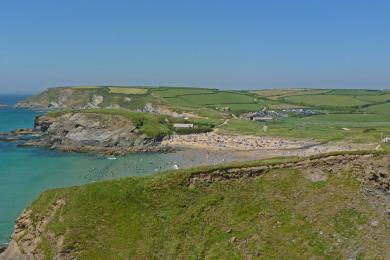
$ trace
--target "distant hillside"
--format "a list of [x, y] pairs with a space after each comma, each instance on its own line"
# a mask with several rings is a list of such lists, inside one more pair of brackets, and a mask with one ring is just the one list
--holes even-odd
[[382, 138], [390, 136], [390, 120], [389, 116], [390, 90], [340, 89], [273, 89], [252, 91], [238, 90], [222, 90], [206, 88], [168, 87], [123, 87], [113, 86], [85, 87], [73, 87], [51, 88], [18, 104], [19, 107], [57, 110], [70, 109], [119, 109], [150, 113], [177, 118], [200, 118], [208, 124], [220, 125], [219, 132], [227, 134], [248, 134], [306, 139], [311, 138], [324, 142], [344, 139], [353, 142], [380, 142]]
[[390, 188], [390, 154], [353, 153], [320, 156], [303, 159], [293, 158], [283, 158], [247, 163], [175, 171], [148, 177], [106, 181], [77, 187], [51, 190], [42, 194], [18, 219], [12, 241], [2, 257], [6, 259], [24, 257], [35, 259], [206, 259], [214, 258], [229, 259], [386, 259], [390, 252], [389, 220], [385, 210], [390, 206], [387, 198]]
[[148, 89], [139, 87], [129, 88], [107, 87], [58, 87], [56, 88], [50, 88], [43, 92], [24, 101], [19, 102], [16, 106], [25, 108], [56, 109], [79, 109], [102, 108], [119, 108], [121, 107], [129, 109], [142, 109], [149, 100]]
[[344, 90], [340, 89], [280, 89], [249, 91], [230, 90], [232, 91], [203, 88], [169, 87], [145, 87], [135, 86], [131, 87], [105, 86], [81, 86], [79, 87], [63, 87], [51, 88], [18, 104], [19, 107], [54, 109], [121, 108], [135, 110], [141, 110], [150, 104], [155, 107], [161, 106], [175, 110], [194, 110], [205, 109], [237, 113], [241, 112], [258, 111], [265, 108], [278, 110], [294, 108], [310, 107], [320, 109], [349, 112], [383, 104], [390, 102], [390, 91], [355, 89]]

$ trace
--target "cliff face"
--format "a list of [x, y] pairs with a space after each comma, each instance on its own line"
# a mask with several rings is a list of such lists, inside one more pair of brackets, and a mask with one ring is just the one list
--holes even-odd
[[105, 89], [88, 89], [66, 88], [50, 88], [43, 92], [26, 100], [20, 102], [15, 106], [23, 108], [44, 109], [78, 109], [95, 108], [102, 104], [104, 100], [103, 94], [104, 96]]
[[[44, 259], [42, 252], [37, 248], [41, 242], [41, 236], [45, 231], [49, 222], [65, 203], [65, 201], [59, 199], [54, 202], [49, 208], [47, 213], [41, 216], [38, 221], [35, 221], [34, 217], [32, 214], [32, 210], [30, 209], [25, 210], [18, 218], [15, 223], [15, 229], [13, 234], [12, 239], [9, 244], [5, 251], [0, 255], [0, 260], [16, 259], [21, 260], [33, 260]], [[62, 240], [60, 237], [60, 241], [57, 242], [58, 246], [62, 246]], [[54, 258], [58, 259], [59, 255]]]
[[135, 124], [129, 119], [122, 116], [116, 115], [101, 114], [97, 113], [70, 112], [55, 116], [47, 115], [36, 117], [34, 128], [42, 134], [38, 141], [30, 141], [29, 145], [33, 145], [59, 149], [70, 151], [94, 151], [106, 153], [124, 153], [134, 151], [152, 151], [160, 149], [159, 142], [154, 138], [149, 137], [145, 134], [141, 133]]

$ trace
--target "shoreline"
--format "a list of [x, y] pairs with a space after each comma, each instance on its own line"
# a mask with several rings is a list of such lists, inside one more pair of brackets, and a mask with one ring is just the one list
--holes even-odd
[[212, 132], [208, 133], [181, 135], [172, 135], [159, 142], [152, 142], [147, 145], [133, 146], [74, 145], [66, 145], [56, 144], [51, 146], [38, 137], [45, 136], [33, 129], [17, 129], [10, 132], [0, 134], [0, 142], [16, 142], [25, 141], [22, 143], [18, 143], [17, 147], [32, 147], [45, 148], [51, 150], [58, 150], [63, 152], [84, 153], [92, 153], [106, 155], [118, 155], [125, 156], [126, 154], [143, 153], [167, 153], [184, 149], [207, 150], [213, 152], [219, 152], [257, 154], [260, 158], [272, 156], [288, 156], [292, 155], [303, 156], [335, 151], [345, 151], [374, 149], [379, 144], [369, 143], [349, 143], [342, 141], [323, 144], [310, 139], [306, 140], [296, 140], [280, 137], [270, 137], [247, 135], [223, 135]]

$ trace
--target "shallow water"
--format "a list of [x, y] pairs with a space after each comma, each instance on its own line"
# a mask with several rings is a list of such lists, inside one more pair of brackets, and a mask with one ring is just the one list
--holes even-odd
[[[41, 192], [48, 189], [83, 184], [101, 180], [131, 176], [140, 176], [152, 174], [158, 171], [174, 169], [176, 164], [179, 168], [200, 165], [221, 163], [234, 160], [234, 156], [201, 150], [184, 150], [171, 153], [158, 153], [136, 154], [115, 158], [90, 154], [67, 153], [39, 148], [25, 148], [17, 147], [17, 143], [0, 142], [0, 244], [8, 241], [13, 229], [14, 221], [24, 208], [28, 206]], [[19, 128], [27, 128], [33, 125], [34, 117], [40, 113], [17, 109], [0, 109], [0, 132], [4, 132]], [[25, 97], [0, 96], [0, 102], [11, 104]]]

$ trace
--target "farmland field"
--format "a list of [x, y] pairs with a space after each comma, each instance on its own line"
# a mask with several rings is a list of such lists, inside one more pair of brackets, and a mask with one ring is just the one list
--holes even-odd
[[[277, 136], [295, 138], [313, 138], [320, 141], [345, 140], [350, 140], [356, 142], [365, 142], [378, 141], [382, 133], [386, 135], [390, 135], [390, 116], [385, 115], [365, 114], [327, 114], [322, 115], [317, 115], [306, 117], [289, 117], [280, 119], [273, 122], [262, 123], [246, 120], [231, 119], [227, 125], [221, 127], [220, 132], [230, 134], [245, 134], [267, 136]], [[266, 133], [263, 130], [263, 125], [267, 125], [268, 129]]]
[[115, 94], [124, 94], [131, 95], [146, 94], [148, 90], [145, 88], [127, 87], [109, 87], [110, 93]]
[[213, 93], [207, 94], [209, 93], [199, 94], [191, 94], [183, 95], [175, 97], [166, 97], [165, 100], [169, 103], [176, 105], [188, 106], [193, 107], [198, 107], [208, 105], [233, 104], [231, 103], [238, 104], [254, 103], [254, 97], [246, 94], [237, 93], [233, 92], [219, 91], [220, 92]]
[[360, 89], [334, 89], [329, 92], [326, 94], [343, 95], [350, 95], [354, 96], [361, 95], [367, 96], [368, 95], [378, 95], [382, 93], [382, 91], [378, 90]]
[[269, 90], [262, 90], [252, 92], [254, 93], [261, 97], [265, 97], [272, 100], [276, 100], [285, 97], [303, 95], [321, 94], [329, 92], [331, 90], [325, 89], [271, 89]]
[[82, 89], [80, 90], [87, 89], [97, 89], [101, 87], [95, 86], [75, 86], [70, 88], [75, 89]]
[[288, 102], [299, 104], [307, 105], [316, 107], [320, 106], [333, 107], [353, 107], [365, 105], [372, 102], [360, 100], [352, 96], [344, 95], [303, 95], [301, 96], [295, 96], [283, 97]]
[[153, 93], [161, 97], [166, 98], [171, 98], [186, 95], [209, 94], [213, 94], [217, 92], [217, 90], [216, 89], [212, 89], [192, 88], [167, 88], [161, 87], [159, 88], [155, 89], [154, 88]]
[[374, 102], [383, 102], [390, 101], [390, 93], [386, 94], [376, 95], [356, 96], [357, 99], [365, 101]]
[[390, 115], [390, 102], [387, 102], [387, 103], [376, 105], [370, 106], [364, 109], [365, 111], [380, 114], [385, 114]]

